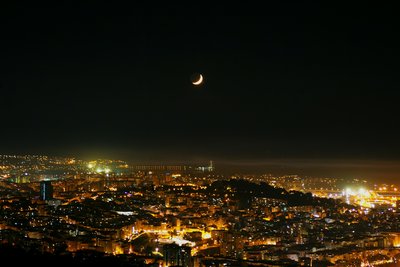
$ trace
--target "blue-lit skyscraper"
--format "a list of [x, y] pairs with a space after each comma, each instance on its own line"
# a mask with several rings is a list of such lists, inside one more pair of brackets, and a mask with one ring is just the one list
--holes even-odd
[[44, 200], [49, 200], [53, 199], [53, 188], [51, 182], [52, 181], [41, 181], [40, 184], [40, 199], [46, 201]]

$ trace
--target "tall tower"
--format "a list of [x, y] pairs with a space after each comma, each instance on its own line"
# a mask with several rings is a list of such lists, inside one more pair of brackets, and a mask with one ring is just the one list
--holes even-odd
[[213, 161], [211, 159], [210, 162], [208, 169], [210, 172], [214, 171]]
[[191, 248], [188, 246], [180, 246], [175, 243], [171, 243], [173, 244], [167, 244], [163, 246], [164, 264], [164, 266], [188, 267], [193, 267], [191, 253]]
[[40, 199], [46, 201], [44, 200], [49, 200], [53, 199], [53, 188], [51, 182], [52, 181], [41, 181], [40, 184]]

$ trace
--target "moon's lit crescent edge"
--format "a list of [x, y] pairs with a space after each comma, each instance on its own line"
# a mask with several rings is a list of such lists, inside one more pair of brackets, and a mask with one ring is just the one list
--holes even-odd
[[191, 82], [195, 85], [198, 85], [202, 83], [203, 79], [203, 76], [200, 74], [199, 80], [195, 82]]

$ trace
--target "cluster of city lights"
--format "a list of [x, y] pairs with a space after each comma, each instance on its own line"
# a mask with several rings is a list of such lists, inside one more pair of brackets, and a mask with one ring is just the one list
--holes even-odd
[[98, 165], [94, 162], [92, 162], [88, 164], [88, 168], [92, 170], [95, 170], [93, 171], [100, 174], [101, 173], [109, 174], [111, 171], [112, 170], [108, 167], [102, 166], [96, 166]]
[[345, 199], [347, 204], [355, 204], [360, 206], [364, 208], [374, 208], [378, 205], [385, 205], [389, 207], [396, 207], [397, 197], [389, 196], [382, 195], [379, 191], [375, 192], [374, 190], [368, 190], [364, 188], [353, 189], [349, 187], [342, 191], [342, 195]]

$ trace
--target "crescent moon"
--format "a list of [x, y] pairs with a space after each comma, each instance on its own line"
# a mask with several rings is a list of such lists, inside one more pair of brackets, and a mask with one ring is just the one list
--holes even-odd
[[197, 81], [193, 82], [191, 82], [195, 85], [200, 85], [203, 81], [203, 77], [200, 73], [199, 79]]

